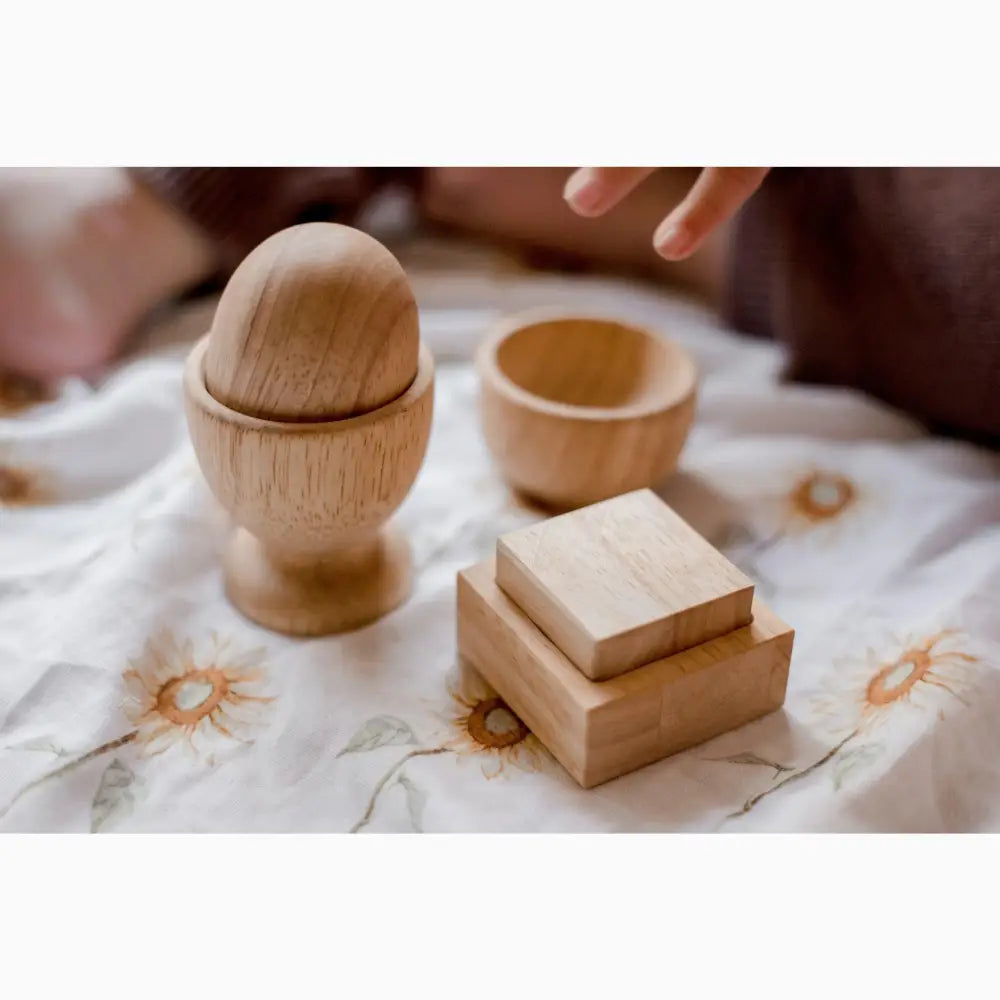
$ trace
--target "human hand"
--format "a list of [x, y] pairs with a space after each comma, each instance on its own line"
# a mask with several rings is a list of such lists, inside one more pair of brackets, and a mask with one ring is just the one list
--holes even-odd
[[[653, 244], [657, 252], [667, 260], [682, 260], [691, 256], [704, 242], [709, 235], [731, 218], [762, 183], [769, 169], [752, 167], [726, 168], [709, 167], [703, 169], [683, 200], [661, 221], [653, 236]], [[573, 210], [583, 217], [601, 217], [624, 199], [657, 168], [588, 168], [577, 169], [569, 178], [564, 189], [564, 198]]]

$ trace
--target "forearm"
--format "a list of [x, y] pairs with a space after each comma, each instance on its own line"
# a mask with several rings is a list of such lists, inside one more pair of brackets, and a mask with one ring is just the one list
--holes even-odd
[[326, 167], [252, 167], [248, 168], [155, 167], [134, 169], [130, 172], [142, 184], [193, 222], [213, 242], [221, 271], [228, 272], [261, 241], [281, 229], [307, 219], [322, 218], [331, 221], [351, 222], [360, 208], [385, 180], [384, 171], [356, 168]]

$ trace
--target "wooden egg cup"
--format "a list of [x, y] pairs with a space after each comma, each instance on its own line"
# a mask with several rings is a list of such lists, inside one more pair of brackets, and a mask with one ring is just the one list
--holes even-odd
[[694, 416], [698, 376], [693, 361], [679, 345], [642, 328], [598, 317], [570, 316], [548, 312], [532, 312], [503, 320], [479, 348], [475, 362], [480, 382], [480, 408], [485, 440], [509, 484], [528, 499], [555, 513], [573, 509], [640, 488], [654, 486], [674, 470]]
[[194, 449], [211, 490], [235, 522], [224, 560], [225, 589], [232, 603], [254, 621], [276, 631], [303, 636], [336, 633], [359, 627], [391, 611], [406, 599], [412, 587], [412, 562], [408, 541], [386, 522], [406, 497], [421, 467], [429, 437], [433, 406], [434, 366], [430, 351], [421, 343], [416, 377], [402, 395], [377, 408], [350, 418], [309, 422], [270, 421], [227, 408], [207, 390], [205, 374], [206, 335], [191, 352], [185, 370], [185, 406]]

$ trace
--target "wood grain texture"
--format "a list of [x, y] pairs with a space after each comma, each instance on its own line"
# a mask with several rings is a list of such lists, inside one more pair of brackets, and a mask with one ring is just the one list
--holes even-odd
[[404, 540], [386, 535], [384, 526], [410, 490], [425, 456], [433, 412], [433, 358], [421, 345], [417, 375], [402, 395], [380, 408], [349, 419], [312, 423], [288, 423], [265, 420], [234, 411], [215, 399], [205, 385], [204, 367], [208, 338], [193, 349], [185, 370], [186, 411], [194, 449], [210, 489], [237, 524], [256, 539], [254, 545], [237, 530], [230, 544], [226, 562], [226, 589], [234, 604], [250, 617], [267, 627], [296, 634], [323, 634], [357, 627], [398, 605], [411, 591], [409, 552]]
[[738, 629], [751, 621], [754, 586], [751, 580], [695, 531], [652, 491], [643, 489], [567, 513], [502, 536], [497, 543], [497, 583], [585, 675], [598, 681]]
[[226, 595], [247, 617], [276, 631], [299, 636], [320, 635], [357, 629], [383, 616], [407, 600], [412, 586], [412, 555], [406, 538], [390, 524], [353, 544], [339, 547], [332, 556], [291, 565], [271, 557], [258, 538], [238, 526], [231, 534], [224, 558]]
[[212, 326], [210, 344], [205, 360], [205, 378], [209, 392], [228, 408], [253, 416], [285, 422], [341, 419], [376, 409], [401, 395], [416, 375], [419, 335], [417, 307], [405, 273], [392, 254], [377, 241], [356, 229], [331, 223], [312, 223], [284, 229], [256, 247], [233, 273], [219, 301]]
[[477, 351], [476, 366], [480, 382], [480, 409], [485, 439], [504, 476], [513, 488], [552, 510], [568, 510], [662, 481], [675, 467], [694, 416], [697, 378], [694, 362], [679, 346], [651, 331], [601, 318], [532, 313], [502, 321]]
[[405, 274], [393, 256], [373, 238], [345, 226], [317, 223], [291, 227], [264, 241], [239, 266], [220, 297], [209, 334], [190, 352], [185, 373], [185, 406], [194, 450], [211, 490], [236, 523], [225, 555], [225, 587], [230, 600], [251, 619], [273, 629], [300, 636], [344, 631], [368, 623], [400, 604], [411, 591], [412, 564], [408, 543], [385, 525], [411, 488], [426, 452], [433, 410], [433, 359], [420, 342], [416, 305]]
[[458, 653], [496, 690], [582, 787], [591, 787], [719, 735], [779, 708], [784, 703], [794, 632], [758, 600], [753, 603], [753, 623], [729, 634], [599, 683], [586, 678], [495, 583], [495, 560], [489, 559], [459, 573], [457, 587]]

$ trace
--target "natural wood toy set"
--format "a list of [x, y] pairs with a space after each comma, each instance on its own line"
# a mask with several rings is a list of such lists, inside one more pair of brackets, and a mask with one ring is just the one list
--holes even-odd
[[[580, 784], [588, 788], [722, 733], [783, 705], [794, 633], [754, 597], [754, 585], [650, 490], [674, 469], [692, 421], [697, 380], [693, 362], [677, 345], [649, 331], [604, 319], [535, 314], [503, 322], [476, 355], [484, 436], [510, 486], [558, 515], [498, 539], [496, 555], [457, 575], [458, 652], [464, 668], [481, 673]], [[423, 461], [431, 426], [434, 372], [430, 353], [420, 341], [416, 305], [404, 272], [389, 252], [371, 238], [344, 226], [312, 222], [266, 239], [235, 271], [219, 302], [210, 332], [192, 350], [185, 372], [186, 411], [195, 451], [208, 484], [235, 521], [224, 564], [226, 592], [237, 608], [262, 625], [293, 635], [331, 634], [359, 627], [395, 609], [411, 592], [412, 570], [408, 543], [387, 520], [407, 496]]]

